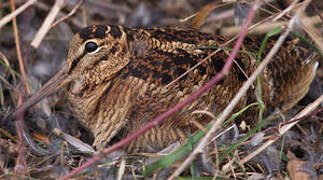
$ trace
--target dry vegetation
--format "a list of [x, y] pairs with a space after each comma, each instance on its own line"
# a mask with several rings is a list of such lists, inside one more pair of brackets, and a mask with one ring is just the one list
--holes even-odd
[[[244, 6], [239, 6], [231, 0], [227, 3], [218, 1], [176, 0], [145, 1], [133, 0], [122, 1], [110, 0], [91, 0], [84, 2], [77, 0], [72, 0], [65, 3], [61, 0], [54, 1], [32, 0], [28, 1], [18, 0], [5, 1], [0, 0], [0, 179], [56, 179], [65, 175], [73, 169], [78, 167], [94, 156], [84, 151], [94, 151], [78, 139], [91, 145], [92, 138], [73, 116], [65, 102], [63, 93], [58, 93], [40, 102], [23, 115], [17, 117], [17, 121], [8, 121], [4, 120], [16, 106], [20, 104], [63, 66], [67, 54], [69, 41], [75, 32], [88, 25], [97, 24], [118, 24], [133, 28], [140, 27], [176, 26], [185, 28], [201, 26], [201, 31], [229, 37], [234, 37], [240, 31], [235, 25], [235, 21], [244, 22], [246, 14], [234, 14], [234, 9], [241, 8], [245, 12]], [[210, 143], [208, 150], [198, 156], [191, 166], [186, 168], [180, 175], [184, 179], [189, 179], [200, 176], [206, 179], [218, 178], [243, 179], [259, 179], [270, 177], [277, 179], [284, 179], [288, 177], [292, 179], [323, 179], [323, 143], [322, 94], [323, 76], [322, 61], [321, 65], [307, 95], [287, 114], [277, 117], [262, 128], [260, 132], [254, 133], [237, 147], [232, 144], [245, 135], [238, 126], [226, 130], [217, 140], [216, 144]], [[131, 179], [144, 177], [143, 170], [159, 169], [146, 176], [158, 179], [167, 179], [182, 164], [184, 160], [170, 163], [169, 160], [191, 153], [190, 144], [176, 154], [170, 156], [159, 163], [149, 166], [153, 162], [157, 161], [162, 154], [145, 154], [126, 156], [122, 151], [115, 151], [88, 168], [79, 177], [86, 179], [115, 179], [120, 178]], [[302, 2], [288, 10], [290, 0], [278, 0], [263, 4], [258, 10], [252, 24], [257, 24], [256, 28], [250, 32], [250, 36], [255, 34], [263, 36], [276, 27], [286, 26], [295, 13], [298, 7], [303, 7]], [[323, 50], [323, 1], [318, 0], [310, 2], [304, 14], [298, 16], [303, 26], [296, 22], [297, 27], [303, 28], [306, 38], [314, 44], [318, 49]], [[311, 112], [314, 107], [306, 107], [312, 109], [302, 113], [310, 114], [296, 123], [292, 118], [314, 100], [319, 110]], [[13, 14], [13, 10], [25, 6], [28, 2], [30, 6], [19, 13], [16, 19], [6, 17]], [[285, 133], [280, 137], [279, 122], [290, 121], [284, 124], [295, 126], [287, 128]], [[202, 9], [204, 9], [198, 18], [185, 19]], [[260, 151], [256, 151], [260, 147], [267, 147]], [[254, 0], [248, 2], [254, 5]], [[233, 152], [226, 152], [229, 148]], [[165, 167], [169, 162], [170, 166]]]

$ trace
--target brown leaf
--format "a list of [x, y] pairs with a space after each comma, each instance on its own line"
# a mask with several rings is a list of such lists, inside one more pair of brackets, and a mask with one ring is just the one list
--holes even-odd
[[214, 9], [215, 9], [216, 5], [217, 4], [212, 3], [210, 4], [208, 4], [203, 7], [197, 14], [193, 20], [192, 24], [192, 28], [195, 29], [199, 29], [202, 24], [203, 24], [205, 20]]
[[316, 176], [316, 173], [314, 169], [314, 175], [311, 170], [315, 168], [309, 168], [308, 166], [310, 162], [304, 161], [297, 158], [292, 152], [288, 151], [287, 155], [290, 160], [289, 161], [287, 165], [288, 172], [292, 180], [311, 180], [313, 176]]

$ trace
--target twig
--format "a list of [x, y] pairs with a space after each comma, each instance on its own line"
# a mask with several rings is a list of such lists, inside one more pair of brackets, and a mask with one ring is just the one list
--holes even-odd
[[291, 120], [284, 122], [281, 123], [275, 127], [269, 128], [262, 131], [264, 133], [269, 131], [276, 130], [276, 132], [278, 132], [277, 130], [281, 128], [280, 127], [296, 122], [298, 122], [308, 117], [310, 117], [319, 113], [323, 111], [323, 108], [321, 108], [314, 110], [314, 111], [303, 116], [295, 119], [296, 118], [292, 118]]
[[323, 17], [319, 10], [315, 4], [314, 1], [311, 1], [311, 4], [314, 9], [314, 10], [316, 13], [320, 18], [323, 23]]
[[[15, 43], [19, 65], [22, 76], [23, 83], [26, 88], [28, 94], [32, 93], [31, 92], [30, 88], [27, 82], [27, 78], [28, 79], [25, 71], [24, 64], [22, 58], [20, 45], [19, 38], [18, 28], [17, 26], [16, 17], [15, 17], [12, 19], [13, 23], [13, 27], [14, 33]], [[15, 7], [14, 0], [11, 0], [11, 9], [13, 13], [15, 11]]]
[[[313, 21], [307, 20], [304, 18], [305, 19], [300, 19], [301, 24], [302, 23], [304, 31], [308, 34], [315, 43], [319, 49], [321, 53], [322, 51], [323, 53], [323, 38], [320, 34], [320, 33], [315, 27], [315, 25]], [[316, 16], [318, 20], [319, 22], [320, 20], [320, 18]]]
[[[269, 20], [283, 13], [283, 11], [278, 12], [252, 25], [248, 30], [248, 34], [254, 34], [252, 33], [258, 34], [262, 33], [263, 35], [263, 32], [261, 32], [261, 29], [266, 29], [268, 30], [264, 32], [267, 32], [277, 27], [280, 23], [284, 24], [285, 23], [280, 21], [278, 22], [272, 23], [268, 23]], [[221, 35], [226, 36], [232, 36], [233, 34], [237, 34], [241, 30], [235, 27], [229, 27], [227, 28], [222, 28], [220, 32]], [[321, 22], [320, 21], [318, 17], [316, 16], [313, 17], [309, 18], [310, 19], [306, 18], [304, 20], [312, 22], [313, 24], [317, 24]], [[303, 5], [305, 3], [303, 2], [296, 5], [295, 8], [297, 8]], [[260, 27], [260, 24], [263, 24], [264, 27]], [[258, 29], [259, 27], [259, 31]], [[235, 37], [236, 39], [236, 36]]]
[[[290, 121], [301, 118], [304, 116], [305, 116], [312, 111], [317, 107], [323, 102], [323, 95], [322, 95], [312, 103], [307, 106], [298, 114], [293, 118]], [[254, 157], [272, 144], [278, 139], [271, 140], [273, 139], [271, 139], [269, 140], [256, 150], [245, 157], [238, 163], [242, 165]], [[279, 129], [279, 136], [283, 135], [285, 133], [300, 121], [298, 120], [283, 126]]]
[[52, 28], [63, 21], [67, 19], [74, 14], [79, 7], [83, 4], [84, 0], [80, 0], [70, 12], [66, 15], [55, 22], [51, 25], [50, 29]]
[[82, 15], [83, 19], [82, 17], [83, 21], [83, 27], [89, 26], [86, 24], [88, 24], [87, 21], [88, 23], [87, 18], [87, 14], [86, 5], [83, 5], [82, 10]]
[[82, 152], [85, 152], [93, 154], [95, 153], [95, 150], [89, 145], [74, 137], [61, 131], [60, 129], [56, 128], [54, 128], [53, 131], [54, 134], [60, 137], [71, 144], [73, 146], [78, 150]]
[[[264, 34], [278, 27], [289, 24], [285, 21], [277, 21], [273, 23], [271, 22], [267, 22], [260, 25], [259, 25], [251, 30], [248, 31], [248, 34]], [[231, 27], [222, 28], [220, 34], [224, 36], [231, 36], [236, 34], [241, 30], [233, 26]], [[319, 17], [317, 16], [313, 16], [311, 17], [306, 17], [302, 18], [302, 21], [307, 22], [314, 25], [317, 24], [319, 24], [321, 21]]]
[[[249, 87], [253, 82], [253, 80], [257, 77], [254, 75], [257, 71], [257, 70], [253, 74], [243, 86], [239, 91], [237, 95], [233, 98], [227, 107], [223, 112], [219, 118], [208, 132], [203, 138], [194, 150], [189, 156], [175, 172], [171, 175], [169, 179], [175, 179], [191, 162], [196, 156], [198, 154], [199, 154], [211, 138], [214, 132], [221, 127], [221, 125], [229, 114], [230, 114], [234, 107], [239, 101], [244, 94], [245, 94]], [[240, 33], [239, 32], [239, 37], [222, 71], [221, 72], [225, 70], [227, 64], [231, 61], [233, 61], [234, 58], [238, 52], [244, 38], [247, 33], [248, 27], [252, 20], [256, 12], [260, 5], [260, 1], [257, 1], [250, 9], [244, 25], [243, 26]], [[262, 69], [258, 70], [258, 74], [260, 73]], [[256, 69], [259, 69], [261, 66], [258, 68]]]
[[[35, 4], [35, 7], [39, 8], [39, 9], [44, 11], [48, 11], [52, 8], [50, 7], [45, 3], [41, 1], [39, 1], [39, 2]], [[68, 19], [71, 24], [79, 28], [80, 28], [84, 27], [82, 26], [82, 22], [76, 18], [71, 18], [69, 19]], [[67, 13], [60, 11], [57, 16], [60, 17], [66, 16]]]
[[[269, 2], [265, 1], [262, 1], [265, 2], [263, 3], [270, 7], [279, 12], [282, 13], [282, 10], [273, 5]], [[291, 17], [288, 13], [286, 14], [285, 14], [288, 18], [292, 18], [292, 15]]]
[[7, 15], [0, 20], [0, 29], [14, 18], [22, 12], [27, 8], [35, 3], [38, 0], [29, 0], [29, 1], [25, 3], [25, 4], [21, 6], [16, 10], [12, 12], [13, 13]]
[[296, 0], [292, 2], [290, 6], [283, 10], [282, 13], [281, 13], [272, 20], [272, 22], [275, 22], [276, 21], [286, 14], [294, 8], [298, 2], [298, 0]]
[[41, 42], [44, 38], [48, 31], [50, 30], [51, 26], [51, 25], [60, 11], [65, 5], [66, 0], [56, 0], [55, 4], [54, 5], [43, 23], [38, 31], [35, 36], [35, 37], [31, 43], [31, 46], [35, 48], [38, 48]]
[[[26, 152], [24, 144], [23, 131], [24, 124], [23, 117], [24, 112], [21, 113], [17, 115], [17, 120], [15, 123], [17, 133], [18, 137], [18, 150], [19, 148], [18, 156], [16, 161], [15, 170], [16, 171], [20, 174], [23, 174], [23, 176], [26, 169], [26, 165], [25, 152]], [[24, 98], [23, 95], [23, 93], [20, 93], [18, 97], [18, 105], [21, 105]], [[20, 86], [20, 87], [24, 88], [21, 86]], [[12, 1], [14, 0], [10, 0]]]
[[[23, 139], [24, 115], [23, 111], [22, 113], [18, 114], [17, 119], [18, 119], [15, 123], [16, 127], [16, 131], [18, 135], [18, 147], [19, 151], [18, 156], [16, 161], [15, 170], [16, 171], [20, 174], [25, 174], [26, 166], [25, 152], [26, 152]], [[17, 24], [16, 19], [16, 17], [13, 17], [12, 22], [13, 20], [13, 26], [15, 42], [19, 65], [22, 76], [24, 87], [21, 86], [21, 90], [22, 89], [18, 95], [18, 105], [19, 107], [22, 103], [26, 92], [23, 91], [27, 89], [27, 94], [30, 94], [30, 88], [27, 82], [27, 76], [25, 71], [20, 48], [19, 36]], [[10, 0], [11, 7], [11, 11], [15, 13], [15, 4], [14, 0]]]

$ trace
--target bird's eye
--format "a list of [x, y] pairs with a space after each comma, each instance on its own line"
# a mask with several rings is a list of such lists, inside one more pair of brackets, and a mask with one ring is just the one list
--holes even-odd
[[90, 53], [95, 51], [98, 47], [98, 45], [94, 42], [87, 42], [85, 46], [85, 52]]

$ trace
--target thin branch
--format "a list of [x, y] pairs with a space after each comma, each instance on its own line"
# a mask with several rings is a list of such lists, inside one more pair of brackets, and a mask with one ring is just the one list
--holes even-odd
[[[20, 174], [25, 174], [26, 166], [26, 161], [25, 157], [26, 151], [24, 144], [23, 136], [24, 118], [24, 114], [22, 111], [17, 117], [18, 120], [15, 123], [16, 127], [16, 131], [18, 135], [18, 147], [19, 151], [18, 156], [16, 161], [15, 170], [16, 171]], [[26, 93], [30, 95], [30, 88], [27, 82], [27, 76], [25, 71], [24, 64], [22, 58], [20, 46], [18, 29], [16, 19], [16, 17], [13, 17], [12, 22], [13, 20], [13, 26], [15, 42], [19, 65], [22, 76], [22, 80], [24, 87], [19, 88], [22, 89], [18, 95], [18, 106], [21, 105], [24, 99]], [[15, 2], [16, 1], [12, 0], [10, 1], [11, 9], [12, 13], [15, 12]], [[23, 91], [27, 90], [27, 92]]]
[[323, 23], [323, 17], [319, 10], [315, 4], [314, 1], [311, 1], [311, 4], [314, 9], [314, 10], [316, 13], [320, 18]]
[[283, 10], [281, 14], [280, 12], [280, 15], [276, 16], [272, 21], [274, 22], [281, 18], [282, 17], [286, 14], [287, 14], [295, 7], [298, 2], [298, 0], [294, 1], [293, 1], [290, 6]]
[[[319, 30], [317, 30], [315, 26], [315, 22], [308, 20], [305, 19], [307, 18], [304, 18], [300, 19], [300, 23], [301, 22], [303, 26], [303, 30], [307, 33], [317, 46], [321, 53], [322, 51], [323, 53], [323, 38], [320, 34]], [[316, 16], [314, 17], [317, 17], [318, 21], [320, 21], [320, 19]]]
[[[264, 34], [278, 27], [280, 27], [288, 24], [288, 22], [284, 21], [278, 21], [274, 22], [266, 22], [260, 25], [259, 25], [251, 30], [248, 31], [248, 35], [251, 35]], [[224, 36], [231, 36], [236, 34], [241, 30], [233, 26], [230, 27], [228, 27], [222, 28], [220, 34]], [[301, 19], [303, 21], [301, 22], [306, 22], [311, 24], [313, 25], [321, 23], [321, 21], [319, 17], [317, 16], [314, 16], [310, 17], [305, 17]]]
[[[20, 174], [24, 175], [26, 171], [26, 161], [25, 157], [26, 151], [24, 144], [23, 132], [24, 122], [24, 114], [23, 112], [17, 115], [17, 121], [15, 121], [16, 130], [18, 137], [18, 151], [19, 149], [17, 160], [16, 159], [15, 171], [16, 171]], [[21, 105], [23, 101], [24, 97], [23, 93], [20, 93], [18, 96], [18, 105]], [[23, 89], [22, 85], [21, 88], [19, 89]], [[14, 0], [10, 0], [12, 1]]]
[[[278, 132], [279, 132], [279, 136], [281, 136], [285, 133], [300, 121], [301, 117], [302, 118], [312, 111], [317, 107], [323, 102], [323, 95], [322, 95], [312, 103], [307, 106], [298, 114], [293, 118], [289, 121], [295, 121], [291, 123], [285, 125], [280, 128]], [[275, 142], [278, 138], [274, 139], [271, 139], [269, 140], [256, 150], [248, 155], [249, 156], [244, 157], [239, 163], [241, 165], [247, 162], [265, 149]], [[293, 120], [299, 119], [296, 121]]]
[[[18, 59], [19, 63], [20, 70], [22, 75], [23, 83], [26, 88], [28, 94], [32, 93], [31, 92], [30, 88], [27, 82], [27, 73], [26, 75], [24, 64], [22, 58], [20, 45], [19, 38], [18, 28], [17, 26], [16, 17], [15, 17], [12, 19], [13, 23], [13, 27], [14, 33], [15, 43], [17, 54]], [[15, 7], [14, 0], [11, 0], [11, 9], [13, 13], [15, 11]]]
[[88, 26], [87, 23], [88, 25], [87, 21], [88, 23], [87, 18], [87, 12], [86, 5], [83, 5], [82, 8], [82, 12], [83, 26], [84, 27]]
[[54, 5], [43, 23], [35, 36], [35, 37], [31, 43], [31, 46], [35, 48], [38, 48], [41, 42], [44, 38], [48, 31], [50, 30], [51, 26], [51, 25], [60, 11], [65, 5], [66, 4], [66, 0], [56, 0], [55, 4]]
[[34, 4], [37, 0], [29, 0], [29, 1], [25, 3], [25, 4], [21, 6], [16, 10], [12, 12], [13, 13], [7, 15], [0, 20], [0, 29], [14, 18], [21, 13], [30, 6]]
[[292, 118], [291, 120], [284, 122], [281, 123], [274, 127], [269, 128], [262, 131], [264, 133], [269, 131], [273, 131], [273, 130], [277, 132], [279, 131], [277, 130], [281, 128], [279, 127], [285, 126], [292, 123], [301, 121], [302, 120], [306, 118], [310, 117], [319, 113], [323, 111], [323, 108], [318, 108], [320, 109], [316, 109], [316, 110], [301, 117], [294, 119], [296, 118]]
[[83, 4], [84, 0], [80, 0], [70, 12], [66, 15], [58, 20], [52, 24], [50, 28], [52, 28], [63, 21], [67, 19], [74, 14], [79, 7]]

